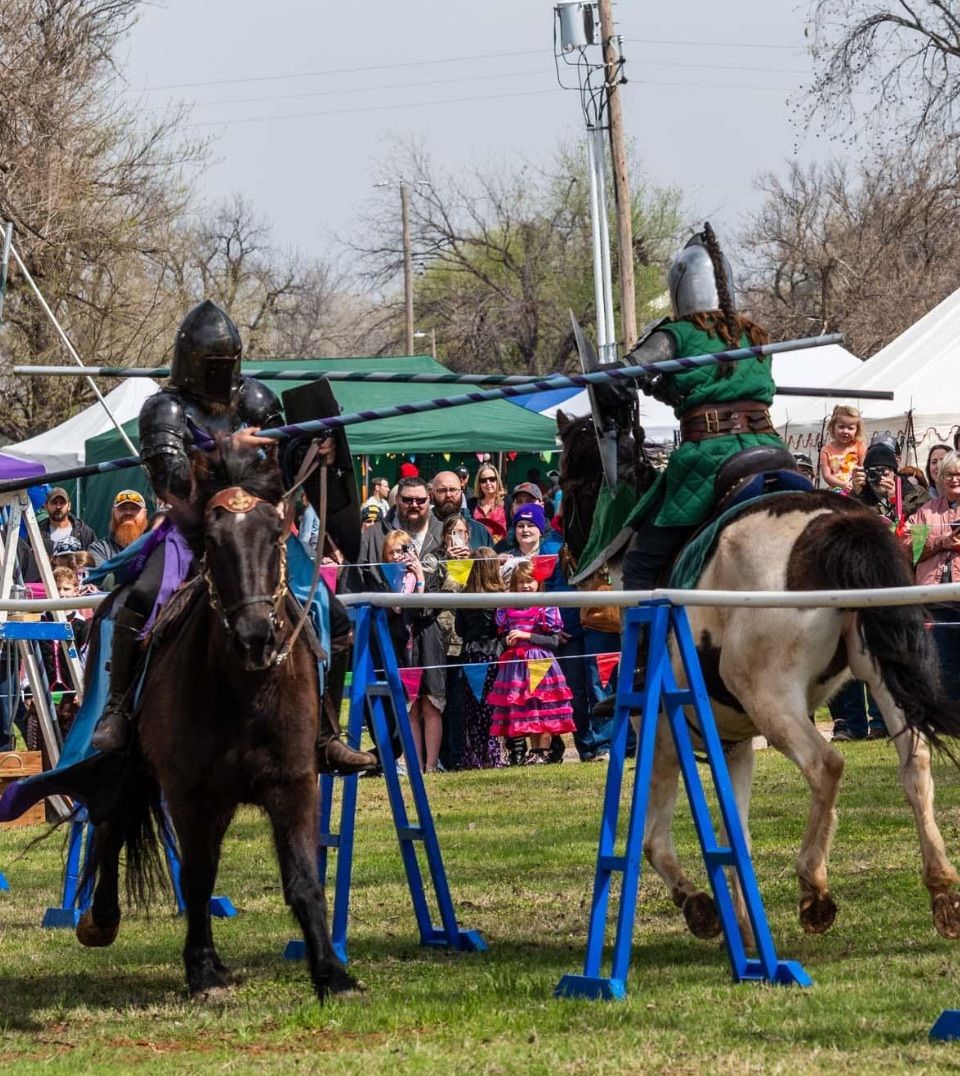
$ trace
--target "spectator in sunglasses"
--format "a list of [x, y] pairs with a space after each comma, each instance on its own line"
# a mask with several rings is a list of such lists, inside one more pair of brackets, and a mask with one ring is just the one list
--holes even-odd
[[387, 516], [364, 529], [361, 538], [359, 563], [366, 565], [383, 561], [382, 552], [384, 538], [392, 531], [399, 529], [408, 532], [415, 553], [420, 560], [432, 553], [443, 558], [442, 523], [432, 512], [430, 495], [424, 480], [419, 477], [402, 478], [398, 485], [396, 503]]

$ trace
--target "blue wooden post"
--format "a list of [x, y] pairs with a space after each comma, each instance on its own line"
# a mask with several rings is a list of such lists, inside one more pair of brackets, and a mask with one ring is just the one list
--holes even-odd
[[[778, 960], [757, 884], [685, 609], [664, 603], [652, 603], [626, 612], [612, 739], [583, 974], [563, 976], [555, 991], [558, 996], [612, 999], [625, 997], [640, 877], [643, 839], [653, 767], [657, 726], [661, 707], [667, 715], [723, 931], [735, 981], [760, 980], [782, 984], [810, 985], [811, 980], [799, 963]], [[617, 852], [617, 835], [630, 709], [641, 711], [635, 774], [624, 851]], [[721, 845], [715, 834], [683, 707], [694, 708], [727, 836], [727, 845]], [[736, 870], [757, 942], [758, 959], [748, 959], [741, 939], [725, 869]], [[610, 975], [601, 972], [612, 876], [620, 872], [622, 879]], [[642, 629], [648, 628], [646, 674], [642, 691], [634, 692], [630, 670], [636, 669]], [[668, 644], [671, 631], [675, 637], [689, 687], [680, 691], [671, 665]]]
[[[363, 605], [355, 607], [354, 658], [350, 696], [349, 743], [357, 747], [367, 712], [371, 719], [421, 942], [425, 946], [441, 946], [464, 951], [485, 951], [488, 945], [477, 931], [459, 929], [423, 779], [416, 762], [417, 756], [407, 713], [407, 706], [384, 609]], [[355, 826], [357, 776], [342, 779], [343, 787], [339, 834], [331, 834], [329, 804], [322, 785], [320, 808], [321, 829], [318, 862], [321, 878], [325, 878], [327, 848], [337, 848], [337, 867], [331, 935], [335, 951], [342, 960], [347, 960], [346, 942]], [[401, 736], [417, 821], [410, 823], [392, 745], [386, 707]], [[441, 921], [439, 928], [432, 922], [415, 845], [423, 844]], [[291, 959], [303, 958], [303, 941], [290, 941], [284, 954]], [[377, 678], [377, 664], [383, 668], [384, 679]], [[376, 647], [379, 661], [375, 661], [372, 646]]]

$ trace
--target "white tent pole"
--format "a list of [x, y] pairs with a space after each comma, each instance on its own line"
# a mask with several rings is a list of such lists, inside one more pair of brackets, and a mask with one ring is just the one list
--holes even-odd
[[[24, 277], [35, 294], [44, 311], [48, 316], [75, 362], [82, 369], [85, 365], [73, 346], [66, 334], [19, 255], [15, 246], [11, 242], [10, 251]], [[106, 412], [131, 454], [136, 455], [138, 451], [121, 425], [114, 415], [93, 379], [89, 375], [86, 379], [97, 399]]]

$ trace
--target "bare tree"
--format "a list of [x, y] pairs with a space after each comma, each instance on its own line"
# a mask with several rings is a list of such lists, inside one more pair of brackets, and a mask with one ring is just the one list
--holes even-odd
[[[180, 116], [176, 112], [156, 121], [119, 98], [113, 55], [136, 16], [137, 0], [4, 0], [0, 14], [0, 217], [13, 223], [18, 252], [85, 360], [134, 361], [153, 350], [164, 317], [158, 316], [166, 300], [157, 284], [156, 260], [170, 221], [181, 215], [190, 195], [185, 173], [203, 159], [204, 146], [177, 138]], [[89, 398], [84, 382], [50, 380], [28, 383], [0, 369], [0, 385], [6, 405], [0, 417], [0, 433], [16, 439], [48, 426]], [[59, 361], [64, 357], [61, 343], [21, 276], [11, 273], [1, 344], [5, 361]]]
[[904, 141], [925, 140], [932, 130], [937, 137], [957, 135], [960, 103], [960, 4], [955, 0], [813, 0], [810, 51], [815, 63], [815, 76], [808, 95], [812, 112], [818, 112], [830, 123], [841, 123], [852, 136], [866, 111], [872, 114], [881, 141], [887, 143], [898, 129]]
[[[410, 229], [418, 276], [414, 290], [418, 329], [435, 329], [441, 356], [456, 370], [516, 370], [533, 373], [573, 368], [577, 361], [567, 314], [571, 308], [585, 321], [594, 317], [588, 189], [585, 166], [579, 154], [561, 150], [548, 170], [521, 163], [511, 168], [494, 166], [457, 178], [436, 170], [422, 148], [403, 143], [382, 168], [392, 187], [361, 222], [363, 239], [354, 242], [374, 286], [387, 289], [395, 285], [402, 258], [396, 185], [401, 175], [410, 191]], [[648, 190], [638, 183], [634, 227], [635, 251], [654, 271], [639, 276], [641, 306], [662, 289], [662, 269], [678, 229], [678, 198], [675, 192]], [[400, 302], [387, 292], [378, 329], [390, 331], [387, 343], [394, 351], [400, 345], [402, 321]]]
[[758, 184], [768, 197], [741, 237], [752, 270], [748, 299], [754, 315], [780, 339], [842, 330], [852, 351], [864, 358], [873, 354], [955, 289], [960, 271], [960, 186], [957, 181], [957, 162], [943, 145], [916, 162], [892, 150], [876, 162], [854, 168], [838, 163], [804, 169], [794, 164], [784, 179], [768, 174]]

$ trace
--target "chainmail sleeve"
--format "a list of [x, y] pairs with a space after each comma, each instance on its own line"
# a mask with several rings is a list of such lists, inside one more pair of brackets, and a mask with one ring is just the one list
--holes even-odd
[[139, 419], [140, 456], [147, 471], [154, 491], [161, 500], [167, 501], [172, 497], [183, 499], [189, 496], [191, 488], [190, 467], [185, 444], [187, 433], [187, 417], [180, 400], [171, 393], [162, 390], [146, 400], [141, 410]]

